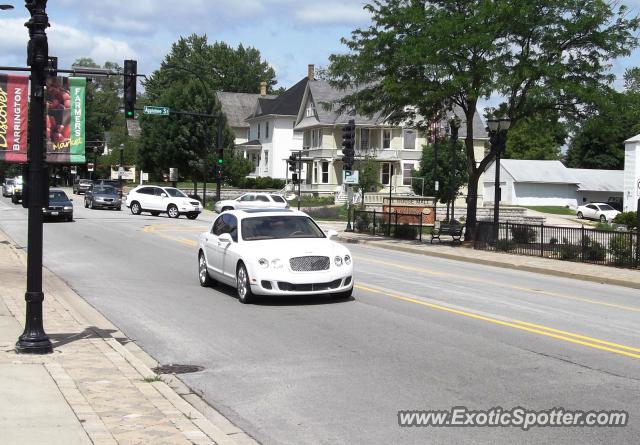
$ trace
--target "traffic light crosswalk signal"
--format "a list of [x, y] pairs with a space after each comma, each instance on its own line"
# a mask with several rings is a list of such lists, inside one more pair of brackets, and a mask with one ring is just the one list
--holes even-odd
[[355, 121], [352, 119], [343, 127], [342, 132], [342, 141], [343, 165], [343, 169], [350, 171], [353, 166], [355, 151]]

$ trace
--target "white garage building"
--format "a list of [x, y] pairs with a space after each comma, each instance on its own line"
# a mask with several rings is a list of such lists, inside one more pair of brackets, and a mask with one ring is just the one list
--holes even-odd
[[[501, 161], [500, 183], [501, 191], [501, 204], [506, 205], [552, 206], [567, 206], [574, 208], [586, 202], [605, 202], [611, 197], [623, 197], [623, 170], [568, 169], [560, 161], [540, 160], [517, 160], [507, 159]], [[495, 162], [488, 167], [483, 176], [484, 190], [484, 204], [493, 204], [494, 196]]]

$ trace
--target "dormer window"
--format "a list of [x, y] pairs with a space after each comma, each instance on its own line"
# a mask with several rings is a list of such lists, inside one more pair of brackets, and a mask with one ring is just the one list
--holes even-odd
[[309, 101], [307, 105], [306, 112], [306, 117], [314, 117], [316, 114], [315, 103], [314, 105], [313, 101]]

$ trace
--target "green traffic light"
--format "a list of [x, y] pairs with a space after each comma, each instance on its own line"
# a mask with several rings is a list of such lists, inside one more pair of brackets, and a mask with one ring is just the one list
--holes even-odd
[[219, 165], [223, 164], [223, 159], [218, 159], [217, 162]]

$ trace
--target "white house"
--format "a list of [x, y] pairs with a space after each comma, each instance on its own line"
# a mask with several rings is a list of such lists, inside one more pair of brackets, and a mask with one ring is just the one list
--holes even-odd
[[[500, 164], [501, 204], [540, 206], [568, 206], [572, 208], [587, 202], [605, 202], [611, 197], [621, 197], [623, 188], [622, 171], [612, 170], [586, 169], [571, 169], [564, 166], [560, 161], [550, 160], [523, 160], [503, 159]], [[495, 161], [486, 170], [483, 178], [484, 184], [484, 203], [494, 203]]]
[[638, 211], [638, 199], [640, 199], [640, 135], [637, 135], [625, 141], [624, 176], [624, 186], [623, 211]]

